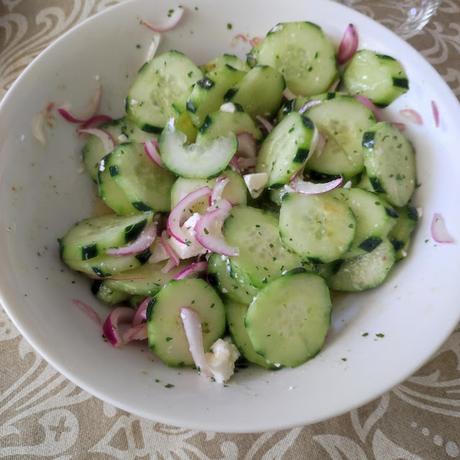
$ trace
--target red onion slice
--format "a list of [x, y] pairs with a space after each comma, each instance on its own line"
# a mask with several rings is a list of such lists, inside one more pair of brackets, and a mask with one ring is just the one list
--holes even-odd
[[95, 136], [102, 142], [105, 153], [109, 153], [113, 151], [115, 147], [115, 142], [109, 133], [99, 128], [88, 128], [86, 129], [78, 129], [78, 134], [86, 134]]
[[373, 112], [375, 117], [377, 121], [381, 121], [382, 119], [382, 114], [380, 109], [368, 98], [362, 95], [356, 95], [355, 98], [357, 100]]
[[267, 132], [268, 133], [270, 133], [273, 129], [273, 125], [265, 118], [259, 115], [257, 115], [256, 118], [259, 122], [264, 128]]
[[173, 248], [172, 248], [167, 240], [167, 236], [165, 231], [164, 231], [161, 236], [160, 243], [162, 245], [163, 249], [168, 255], [169, 259], [165, 266], [160, 270], [164, 273], [168, 273], [171, 269], [179, 265], [180, 261], [180, 260]]
[[146, 297], [139, 305], [137, 309], [133, 318], [132, 325], [136, 326], [146, 321], [147, 319], [147, 309], [152, 299], [151, 297]]
[[108, 316], [105, 321], [102, 328], [104, 336], [109, 343], [114, 347], [118, 347], [124, 344], [123, 340], [119, 333], [119, 328], [121, 324], [126, 323], [131, 323], [135, 314], [134, 310], [130, 308], [126, 307], [118, 307], [113, 310]]
[[250, 134], [246, 132], [237, 134], [238, 146], [237, 155], [246, 158], [256, 158], [256, 142], [254, 137]]
[[201, 320], [197, 312], [189, 307], [182, 307], [180, 310], [180, 315], [189, 347], [190, 352], [195, 365], [199, 371], [208, 377], [212, 377], [212, 373], [209, 368], [206, 358], [204, 348]]
[[435, 123], [435, 127], [437, 127], [437, 129], [440, 125], [440, 114], [439, 109], [437, 104], [433, 99], [431, 102], [431, 105], [433, 116]]
[[97, 112], [99, 108], [102, 96], [102, 86], [98, 83], [95, 93], [83, 114], [79, 115], [76, 115], [72, 113], [68, 105], [64, 105], [56, 109], [62, 117], [67, 121], [71, 123], [76, 123], [80, 124], [84, 123], [94, 116]]
[[341, 81], [340, 77], [339, 79], [338, 77], [331, 85], [328, 89], [328, 92], [332, 93], [336, 91]]
[[340, 65], [346, 63], [356, 52], [358, 48], [359, 44], [359, 39], [357, 31], [353, 24], [349, 24], [344, 34], [339, 46], [338, 55], [338, 61]]
[[339, 178], [326, 183], [317, 183], [309, 182], [298, 179], [292, 181], [290, 185], [294, 191], [300, 193], [308, 195], [312, 195], [325, 193], [329, 191], [333, 190], [341, 185], [343, 181], [342, 177]]
[[249, 44], [253, 47], [257, 47], [263, 40], [263, 38], [257, 36], [250, 39], [249, 40]]
[[107, 254], [111, 256], [120, 256], [135, 255], [140, 253], [144, 251], [150, 247], [155, 239], [157, 235], [157, 223], [153, 222], [145, 227], [140, 234], [136, 240], [129, 244], [123, 247], [117, 248], [111, 248], [106, 251]]
[[212, 192], [210, 188], [206, 186], [204, 186], [188, 194], [181, 200], [177, 204], [172, 210], [168, 218], [167, 225], [167, 229], [169, 234], [180, 242], [186, 244], [187, 236], [182, 229], [182, 225], [186, 219], [192, 215], [191, 209], [195, 203], [211, 196]]
[[201, 273], [206, 272], [208, 268], [208, 263], [204, 261], [200, 261], [202, 262], [196, 262], [189, 265], [182, 270], [173, 277], [174, 280], [179, 280], [192, 277], [197, 276]]
[[91, 319], [96, 323], [101, 326], [103, 322], [101, 318], [94, 308], [78, 299], [72, 299], [72, 304], [84, 313]]
[[283, 90], [283, 95], [285, 99], [290, 100], [288, 101], [295, 99], [296, 97], [296, 96], [289, 88], [285, 88], [284, 92]]
[[96, 127], [104, 123], [110, 122], [113, 121], [113, 118], [107, 115], [103, 114], [99, 114], [91, 117], [83, 123], [81, 127], [84, 129]]
[[302, 114], [309, 110], [311, 108], [320, 104], [321, 104], [322, 101], [318, 100], [311, 100], [307, 102], [299, 109], [299, 113]]
[[431, 225], [431, 233], [432, 237], [437, 243], [446, 244], [451, 244], [455, 242], [454, 238], [450, 234], [447, 229], [443, 216], [439, 213], [435, 213], [432, 220]]
[[400, 114], [405, 118], [411, 122], [418, 125], [423, 125], [423, 119], [419, 113], [416, 110], [412, 109], [404, 109], [399, 111]]
[[161, 238], [159, 238], [155, 240], [155, 241], [152, 248], [152, 254], [150, 258], [149, 259], [149, 263], [153, 263], [152, 264], [160, 262], [169, 259], [169, 255], [168, 254], [164, 248]]
[[217, 208], [203, 215], [195, 226], [196, 239], [202, 246], [210, 251], [227, 256], [237, 256], [239, 253], [238, 248], [229, 246], [225, 241], [222, 231], [222, 227], [225, 220], [228, 216], [232, 208], [232, 204], [223, 198], [219, 203]]
[[146, 141], [144, 144], [144, 151], [148, 158], [152, 161], [158, 166], [164, 168], [164, 165], [158, 151], [159, 147], [159, 142], [155, 139], [151, 139], [153, 140]]
[[165, 32], [169, 31], [173, 29], [178, 25], [182, 18], [184, 14], [184, 9], [181, 5], [179, 7], [174, 9], [174, 10], [169, 16], [163, 23], [153, 24], [151, 22], [141, 19], [140, 24], [148, 28], [154, 32], [159, 33]]
[[398, 122], [391, 122], [392, 125], [396, 128], [402, 132], [405, 131], [406, 128], [406, 124]]
[[220, 176], [216, 179], [216, 182], [212, 190], [212, 192], [210, 200], [211, 204], [211, 208], [214, 209], [217, 204], [222, 200], [222, 196], [225, 188], [228, 184], [230, 181], [228, 177]]
[[143, 323], [135, 326], [133, 326], [126, 330], [126, 331], [123, 335], [122, 340], [122, 344], [126, 344], [132, 341], [139, 341], [148, 339], [147, 324]]

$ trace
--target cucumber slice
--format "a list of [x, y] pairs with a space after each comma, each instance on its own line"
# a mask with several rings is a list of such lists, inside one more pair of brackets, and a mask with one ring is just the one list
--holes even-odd
[[232, 133], [225, 137], [220, 137], [201, 144], [197, 143], [188, 145], [184, 145], [186, 140], [185, 135], [176, 129], [172, 123], [168, 123], [160, 137], [160, 149], [162, 159], [167, 168], [180, 176], [188, 178], [197, 178], [206, 179], [217, 175], [227, 167], [230, 161], [237, 150], [238, 143], [235, 135]]
[[[106, 166], [110, 161], [111, 153], [110, 153], [100, 161], [98, 166], [99, 170], [98, 175], [98, 192], [99, 196], [104, 202], [104, 203], [119, 215], [131, 215], [140, 212], [131, 203], [124, 192], [115, 181], [110, 169]], [[117, 169], [113, 169], [112, 172], [115, 173]]]
[[154, 264], [146, 263], [145, 265], [130, 271], [123, 273], [123, 278], [106, 280], [103, 283], [104, 287], [111, 290], [126, 293], [130, 295], [153, 296], [168, 282], [172, 280], [176, 274], [184, 268], [186, 264], [183, 263], [166, 273], [161, 271], [165, 263]]
[[199, 314], [202, 324], [204, 348], [207, 352], [211, 345], [224, 334], [226, 321], [223, 303], [213, 288], [202, 279], [186, 279], [178, 281], [172, 281], [162, 288], [155, 298], [155, 302], [148, 320], [148, 340], [150, 348], [164, 363], [170, 366], [194, 365], [180, 316], [180, 309], [187, 306], [192, 308]]
[[219, 68], [223, 67], [227, 65], [239, 70], [246, 72], [250, 70], [250, 67], [238, 57], [236, 55], [224, 53], [224, 54], [219, 56], [205, 64], [203, 68], [205, 72], [211, 72]]
[[401, 207], [406, 205], [409, 201], [415, 190], [416, 184], [416, 175], [415, 154], [413, 146], [407, 138], [396, 128], [389, 123], [381, 122], [363, 134], [362, 144], [364, 148], [364, 161], [369, 179], [375, 191], [383, 193], [389, 202], [396, 206]]
[[368, 98], [380, 107], [384, 107], [388, 105], [401, 95], [408, 91], [409, 87], [409, 82], [406, 74], [400, 62], [390, 56], [379, 54], [373, 51], [367, 50], [359, 50], [353, 57], [345, 70], [343, 78], [345, 86], [348, 92], [353, 95], [362, 95]]
[[121, 303], [129, 298], [129, 294], [124, 292], [112, 289], [106, 286], [104, 282], [97, 281], [97, 291], [94, 287], [95, 294], [98, 299], [104, 303], [111, 305], [115, 305]]
[[280, 73], [271, 67], [258, 65], [248, 72], [235, 88], [229, 89], [225, 97], [226, 100], [242, 106], [245, 112], [254, 117], [259, 116], [272, 116], [279, 108], [282, 101], [282, 94], [286, 86], [284, 79]]
[[269, 369], [276, 369], [278, 368], [268, 361], [256, 352], [248, 335], [245, 325], [245, 317], [248, 309], [247, 305], [229, 300], [225, 300], [225, 308], [228, 325], [232, 339], [243, 357], [248, 361], [262, 367]]
[[275, 26], [267, 35], [260, 46], [256, 57], [258, 64], [268, 65], [279, 71], [285, 78], [289, 89], [296, 94], [306, 96], [317, 94], [327, 91], [338, 75], [334, 45], [325, 35], [320, 27], [311, 22], [300, 22], [282, 23]]
[[395, 252], [392, 244], [385, 238], [372, 252], [344, 261], [335, 275], [329, 279], [329, 285], [331, 289], [341, 291], [354, 292], [366, 290], [376, 287], [384, 282], [395, 262]]
[[224, 100], [224, 96], [228, 90], [237, 84], [244, 77], [245, 72], [236, 69], [227, 64], [210, 72], [204, 77], [196, 82], [191, 93], [190, 97], [187, 102], [186, 106], [192, 120], [196, 126], [201, 126], [207, 115], [218, 110]]
[[[151, 210], [163, 212], [170, 210], [170, 194], [172, 186], [175, 180], [174, 176], [170, 172], [151, 161], [144, 152], [144, 148], [142, 144], [127, 143], [119, 145], [100, 166], [100, 173], [108, 169], [110, 175], [136, 211], [144, 211]], [[107, 204], [114, 201], [105, 199]]]
[[300, 273], [285, 276], [273, 281], [260, 291], [249, 307], [245, 321], [246, 329], [255, 351], [271, 362], [290, 367], [296, 367], [318, 354], [324, 343], [330, 325], [331, 311], [332, 306], [328, 287], [323, 279], [317, 275], [310, 273]]
[[292, 176], [302, 169], [309, 158], [310, 150], [313, 145], [315, 136], [315, 128], [310, 119], [296, 112], [293, 112], [286, 116], [273, 130], [264, 141], [258, 155], [256, 169], [257, 172], [264, 172], [268, 174], [268, 187], [276, 185], [282, 185], [288, 183]]
[[173, 50], [159, 55], [141, 67], [137, 77], [128, 94], [126, 101], [126, 108], [128, 116], [144, 131], [156, 133], [160, 133], [168, 119], [185, 110], [186, 102], [191, 92], [193, 84], [204, 76], [199, 68], [181, 52]]
[[347, 258], [354, 257], [372, 251], [383, 239], [387, 237], [390, 231], [396, 223], [398, 215], [397, 211], [376, 194], [356, 188], [349, 189], [340, 189], [334, 190], [331, 194], [348, 205], [352, 211], [356, 219], [356, 230], [354, 239], [351, 248], [344, 257]]
[[364, 132], [370, 129], [375, 123], [375, 118], [372, 112], [363, 105], [350, 96], [341, 96], [331, 92], [335, 97], [324, 101], [320, 104], [311, 108], [307, 113], [319, 131], [326, 139], [326, 144], [322, 151], [312, 155], [308, 163], [308, 168], [320, 173], [332, 175], [342, 175], [349, 178], [359, 173], [363, 168], [363, 149], [361, 143]]
[[348, 206], [330, 194], [312, 195], [304, 195], [296, 193], [288, 193], [283, 199], [280, 211], [280, 233], [283, 243], [302, 257], [316, 260], [325, 263], [331, 262], [339, 258], [348, 251], [354, 239], [356, 227], [356, 219]]
[[239, 276], [232, 268], [231, 263], [227, 257], [216, 254], [212, 254], [208, 262], [208, 272], [216, 277], [219, 290], [225, 295], [237, 302], [249, 304], [257, 293], [258, 291], [255, 287], [248, 283], [244, 278]]
[[417, 210], [411, 206], [407, 206], [403, 208], [396, 208], [399, 215], [396, 224], [391, 231], [389, 235], [389, 239], [393, 246], [396, 252], [396, 259], [397, 261], [403, 258], [407, 257], [409, 247], [411, 239], [411, 237], [417, 226], [418, 218]]
[[197, 140], [198, 143], [224, 136], [227, 136], [231, 133], [238, 134], [247, 132], [252, 135], [256, 140], [260, 140], [262, 138], [262, 134], [260, 130], [249, 115], [242, 111], [228, 112], [218, 111], [207, 116], [203, 124], [199, 129]]
[[295, 268], [303, 266], [303, 262], [299, 256], [288, 251], [281, 243], [279, 235], [278, 222], [277, 218], [270, 213], [251, 207], [238, 206], [234, 208], [224, 224], [224, 235], [227, 242], [232, 246], [238, 247], [239, 255], [235, 257], [230, 257], [231, 265], [255, 287], [262, 287], [271, 280], [280, 276], [285, 272]]
[[[247, 201], [247, 189], [241, 176], [233, 171], [228, 169], [221, 173], [219, 177], [225, 177], [229, 179], [229, 182], [224, 189], [222, 197], [234, 205], [244, 204], [245, 205]], [[183, 198], [188, 194], [204, 186], [212, 188], [215, 187], [216, 179], [190, 179], [180, 177], [175, 182], [171, 190], [171, 208], [174, 208], [178, 203]], [[195, 204], [191, 209], [193, 212], [204, 213], [209, 206], [209, 202], [205, 199]]]

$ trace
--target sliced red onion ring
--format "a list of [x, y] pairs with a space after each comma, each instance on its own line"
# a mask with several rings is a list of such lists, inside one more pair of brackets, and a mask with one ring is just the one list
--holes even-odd
[[96, 323], [101, 326], [103, 322], [101, 318], [94, 308], [78, 299], [72, 299], [72, 301], [73, 305], [79, 309], [84, 313], [91, 319]]
[[153, 35], [152, 41], [148, 49], [146, 56], [146, 61], [150, 61], [155, 55], [161, 42], [161, 34], [155, 32]]
[[296, 96], [289, 88], [285, 88], [284, 92], [283, 90], [283, 95], [285, 99], [290, 100], [288, 101], [295, 99], [296, 97]]
[[299, 113], [302, 114], [309, 110], [311, 108], [317, 105], [321, 104], [322, 101], [318, 100], [311, 100], [307, 102], [299, 109]]
[[405, 118], [411, 122], [418, 125], [423, 125], [423, 119], [419, 113], [416, 110], [412, 109], [404, 109], [399, 111], [400, 114]]
[[319, 130], [315, 127], [314, 136], [312, 143], [313, 146], [312, 151], [316, 156], [317, 157], [319, 157], [323, 152], [328, 140], [325, 136], [321, 134]]
[[162, 273], [169, 273], [172, 269], [176, 267], [176, 265], [173, 259], [168, 259], [168, 260], [164, 266], [161, 270]]
[[259, 115], [257, 115], [256, 118], [268, 133], [270, 133], [273, 129], [273, 125], [265, 118]]
[[158, 152], [159, 146], [159, 142], [155, 139], [151, 139], [153, 140], [146, 141], [144, 144], [144, 151], [148, 158], [160, 167], [164, 168], [164, 165], [160, 156]]
[[343, 182], [343, 178], [339, 178], [326, 183], [316, 183], [304, 181], [300, 179], [296, 179], [290, 183], [290, 187], [296, 192], [308, 195], [312, 195], [325, 193], [334, 189], [340, 186]]
[[182, 18], [184, 14], [184, 7], [180, 6], [176, 8], [163, 23], [153, 24], [151, 22], [141, 19], [140, 24], [148, 28], [153, 31], [158, 33], [165, 32], [169, 31], [173, 29], [178, 25]]
[[229, 164], [230, 168], [234, 171], [239, 174], [241, 173], [241, 171], [238, 160], [238, 158], [235, 154], [231, 160]]
[[115, 147], [115, 142], [109, 133], [99, 128], [88, 128], [86, 129], [78, 129], [78, 134], [86, 134], [95, 136], [102, 142], [105, 153], [109, 153], [113, 151]]
[[168, 254], [165, 250], [163, 245], [162, 244], [161, 238], [157, 238], [159, 239], [156, 239], [153, 245], [151, 258], [150, 256], [149, 261], [149, 263], [153, 263], [152, 264], [160, 262], [169, 259], [169, 255]]
[[167, 226], [168, 233], [180, 242], [186, 244], [187, 236], [182, 229], [182, 225], [186, 219], [192, 215], [191, 209], [195, 203], [207, 197], [209, 198], [213, 192], [208, 186], [204, 186], [188, 194], [181, 200], [177, 204], [172, 210], [168, 217]]
[[122, 339], [122, 344], [126, 344], [132, 341], [137, 341], [144, 340], [148, 339], [147, 324], [143, 323], [144, 324], [139, 324], [131, 327], [124, 332]]
[[354, 25], [353, 24], [349, 24], [344, 34], [339, 46], [338, 55], [338, 61], [341, 65], [348, 61], [356, 52], [358, 48], [359, 43], [359, 39], [358, 34]]
[[216, 182], [212, 190], [211, 199], [210, 197], [211, 207], [214, 209], [215, 206], [219, 203], [222, 198], [222, 195], [225, 188], [230, 181], [228, 177], [220, 176], [216, 179]]
[[437, 127], [437, 129], [440, 125], [440, 114], [439, 109], [437, 104], [433, 99], [431, 102], [431, 105], [433, 116], [435, 123], [435, 127]]
[[398, 122], [391, 122], [392, 125], [396, 128], [402, 132], [403, 130], [404, 132], [406, 128], [406, 124]]
[[62, 117], [67, 121], [71, 123], [76, 123], [80, 124], [84, 123], [94, 116], [97, 112], [99, 108], [102, 95], [102, 86], [98, 83], [95, 93], [92, 98], [87, 108], [84, 113], [80, 115], [76, 115], [72, 113], [68, 105], [64, 105], [56, 109]]
[[180, 316], [182, 321], [190, 352], [195, 365], [200, 371], [202, 373], [208, 377], [212, 377], [212, 373], [209, 368], [206, 358], [204, 348], [201, 320], [197, 312], [189, 307], [182, 307], [180, 310]]
[[246, 132], [237, 134], [238, 146], [238, 156], [246, 158], [256, 158], [256, 142], [253, 136]]
[[437, 243], [446, 244], [451, 244], [455, 242], [454, 238], [450, 234], [447, 229], [443, 216], [439, 213], [435, 213], [432, 220], [431, 225], [431, 233], [432, 237]]
[[132, 325], [136, 326], [146, 321], [147, 319], [147, 309], [152, 299], [151, 297], [146, 297], [139, 305], [137, 309], [133, 318]]
[[232, 204], [223, 198], [219, 203], [217, 208], [204, 214], [195, 226], [196, 239], [205, 248], [213, 252], [227, 256], [237, 256], [239, 252], [238, 248], [229, 246], [225, 241], [222, 231], [222, 227], [225, 220], [228, 216], [232, 208]]
[[168, 273], [171, 269], [179, 265], [180, 261], [180, 260], [173, 248], [172, 248], [167, 240], [167, 236], [165, 231], [164, 231], [161, 236], [160, 243], [162, 246], [164, 250], [168, 255], [169, 259], [165, 266], [160, 270], [164, 273]]
[[380, 109], [368, 98], [362, 95], [356, 95], [355, 98], [357, 100], [373, 112], [375, 117], [377, 121], [381, 121], [382, 119], [382, 114]]
[[113, 121], [113, 118], [107, 115], [103, 114], [99, 114], [91, 117], [82, 124], [81, 128], [85, 129], [90, 128], [96, 127], [104, 123], [105, 123]]
[[249, 44], [253, 47], [255, 47], [259, 45], [263, 40], [263, 38], [259, 37], [255, 36], [257, 37], [254, 37], [249, 40]]
[[202, 262], [196, 262], [189, 265], [182, 270], [173, 277], [174, 280], [180, 280], [185, 278], [189, 278], [194, 276], [198, 276], [199, 274], [207, 271], [208, 267], [208, 263], [204, 261], [200, 261]]
[[328, 89], [329, 90], [327, 91], [332, 93], [336, 91], [341, 81], [341, 79], [339, 78], [337, 78]]
[[126, 307], [118, 307], [113, 310], [108, 316], [105, 321], [102, 328], [104, 336], [109, 343], [114, 347], [118, 347], [124, 344], [123, 340], [119, 333], [119, 328], [120, 324], [125, 323], [131, 323], [135, 314], [134, 310], [130, 308]]
[[37, 113], [34, 117], [32, 123], [32, 131], [33, 137], [37, 140], [44, 146], [47, 144], [47, 141], [44, 129], [45, 127], [45, 116], [43, 112], [44, 111]]
[[144, 251], [151, 246], [157, 235], [157, 223], [153, 222], [145, 227], [140, 234], [136, 240], [127, 245], [123, 247], [117, 248], [111, 248], [106, 251], [107, 255], [114, 256], [120, 256], [135, 255], [140, 253]]

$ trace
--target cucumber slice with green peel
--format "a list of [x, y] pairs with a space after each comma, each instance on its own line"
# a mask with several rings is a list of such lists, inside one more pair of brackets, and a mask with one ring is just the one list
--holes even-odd
[[413, 195], [416, 185], [416, 170], [414, 149], [411, 143], [399, 130], [389, 123], [381, 122], [363, 134], [362, 143], [364, 150], [364, 161], [368, 177], [375, 191], [384, 194], [387, 200], [392, 204], [399, 207], [405, 206]]
[[288, 88], [297, 95], [307, 96], [321, 93], [326, 91], [338, 77], [338, 71], [334, 46], [319, 26], [311, 22], [300, 22], [281, 23], [277, 25], [268, 33], [255, 54], [258, 64], [268, 65], [276, 69], [284, 76]]
[[400, 62], [390, 56], [379, 54], [373, 51], [367, 50], [359, 50], [353, 57], [349, 63], [344, 73], [343, 80], [346, 88], [349, 93], [353, 95], [363, 95], [380, 107], [385, 107], [395, 100], [395, 99], [409, 90], [409, 82], [406, 74]]
[[141, 67], [137, 77], [128, 94], [126, 101], [126, 110], [129, 118], [141, 129], [148, 132], [159, 133], [170, 118], [185, 110], [186, 102], [191, 92], [193, 84], [204, 76], [194, 63], [181, 52], [173, 50], [159, 55]]
[[260, 173], [263, 172], [268, 174], [268, 187], [276, 185], [282, 185], [288, 183], [293, 176], [304, 167], [310, 155], [310, 149], [315, 145], [315, 127], [310, 119], [296, 112], [289, 114], [275, 127], [264, 141], [260, 149], [257, 160], [256, 172]]
[[228, 326], [233, 341], [239, 350], [242, 356], [248, 361], [262, 367], [269, 369], [279, 369], [264, 358], [255, 351], [246, 329], [245, 326], [245, 318], [249, 305], [236, 302], [229, 300], [225, 300], [225, 308]]
[[[231, 170], [227, 169], [218, 176], [230, 179], [223, 191], [222, 197], [234, 205], [245, 205], [247, 201], [247, 190], [244, 181], [240, 175]], [[216, 179], [190, 179], [180, 177], [175, 182], [171, 190], [171, 208], [173, 208], [188, 194], [202, 187], [207, 186], [212, 189], [216, 183]], [[209, 200], [205, 199], [192, 206], [191, 210], [194, 212], [204, 213], [209, 206]]]
[[349, 189], [338, 189], [331, 192], [333, 196], [339, 199], [348, 205], [352, 211], [356, 219], [356, 230], [354, 239], [351, 247], [347, 253], [342, 257], [347, 258], [354, 257], [372, 251], [386, 237], [397, 222], [398, 212], [390, 205], [374, 193], [355, 188]]
[[207, 115], [218, 110], [224, 101], [224, 96], [230, 88], [234, 87], [244, 76], [246, 73], [236, 69], [227, 64], [210, 72], [204, 77], [196, 82], [186, 105], [188, 111], [192, 120], [196, 126], [201, 126]]
[[239, 249], [239, 256], [230, 257], [231, 264], [255, 287], [262, 287], [271, 280], [280, 276], [285, 272], [295, 268], [302, 267], [304, 263], [300, 257], [286, 249], [281, 243], [279, 235], [278, 220], [273, 214], [251, 207], [238, 206], [232, 209], [230, 216], [225, 221], [223, 232], [228, 244]]
[[331, 302], [329, 290], [326, 283], [320, 276], [310, 273], [300, 273], [284, 276], [269, 283], [265, 288], [261, 290], [250, 305], [245, 320], [245, 324], [248, 335], [255, 351], [271, 362], [289, 367], [296, 367], [317, 355], [323, 346], [331, 322]]
[[285, 88], [285, 83], [284, 79], [280, 73], [274, 69], [268, 66], [261, 66], [257, 65], [246, 74], [237, 86], [228, 90], [225, 96], [225, 100], [230, 101], [241, 106], [245, 112], [253, 117], [260, 116], [270, 116], [276, 113], [280, 106], [282, 101], [282, 94]]
[[136, 239], [147, 225], [152, 222], [153, 213], [145, 213], [126, 217], [112, 215], [108, 215], [86, 219], [79, 222], [68, 231], [65, 236], [60, 239], [61, 250], [62, 257], [64, 261], [70, 260], [85, 261], [96, 258], [105, 254], [108, 249], [121, 247]]
[[186, 145], [186, 139], [184, 134], [176, 130], [173, 123], [168, 123], [160, 137], [160, 146], [161, 158], [168, 169], [181, 177], [205, 179], [216, 176], [227, 167], [233, 156], [237, 150], [238, 144], [236, 136], [232, 133], [225, 137], [221, 137], [201, 143]]
[[243, 62], [240, 58], [233, 54], [224, 53], [214, 59], [203, 65], [203, 70], [208, 73], [225, 66], [228, 65], [238, 70], [246, 72], [250, 70], [250, 68], [247, 63]]
[[105, 282], [98, 282], [97, 292], [95, 289], [95, 294], [98, 299], [104, 303], [111, 305], [115, 305], [121, 303], [129, 298], [129, 294], [124, 292], [113, 289], [105, 285]]
[[204, 351], [208, 351], [211, 345], [224, 334], [226, 322], [224, 306], [219, 296], [211, 286], [201, 279], [185, 279], [178, 281], [172, 281], [162, 288], [155, 298], [155, 302], [148, 318], [148, 338], [149, 346], [156, 355], [166, 364], [170, 366], [190, 366], [194, 365], [180, 315], [181, 307], [189, 307], [196, 311], [201, 320], [203, 336]]
[[373, 251], [355, 258], [345, 260], [335, 274], [329, 278], [329, 287], [334, 290], [352, 292], [362, 291], [376, 287], [384, 282], [395, 262], [395, 251], [390, 241], [384, 239]]
[[[129, 200], [124, 192], [115, 181], [110, 170], [106, 165], [110, 160], [111, 153], [109, 154], [101, 160], [98, 166], [100, 170], [98, 173], [98, 192], [99, 196], [104, 202], [104, 203], [119, 215], [130, 215], [139, 213], [139, 210], [135, 208]], [[116, 173], [116, 169], [111, 171]]]
[[411, 237], [417, 226], [418, 220], [418, 213], [416, 209], [410, 205], [403, 208], [396, 208], [399, 215], [396, 224], [391, 231], [388, 237], [394, 248], [396, 253], [396, 259], [397, 261], [407, 257], [411, 239]]
[[197, 140], [198, 143], [224, 136], [227, 136], [231, 133], [237, 134], [244, 133], [249, 133], [257, 140], [262, 139], [262, 134], [260, 130], [248, 114], [240, 111], [230, 112], [217, 111], [207, 116], [203, 124], [199, 129]]
[[187, 263], [182, 263], [166, 273], [161, 272], [165, 263], [153, 264], [147, 263], [142, 266], [133, 270], [125, 272], [117, 278], [103, 281], [103, 285], [108, 289], [129, 294], [130, 295], [153, 296], [168, 282], [172, 280], [177, 273], [184, 269]]
[[143, 144], [128, 143], [119, 145], [110, 155], [100, 167], [101, 174], [107, 168], [110, 175], [132, 205], [138, 211], [146, 211], [151, 210], [163, 212], [170, 210], [170, 192], [175, 179], [174, 175], [166, 169], [159, 166], [148, 158], [144, 151]]
[[317, 172], [332, 175], [341, 175], [350, 178], [362, 171], [364, 164], [362, 142], [363, 134], [375, 125], [376, 119], [371, 111], [352, 97], [336, 95], [334, 98], [326, 100], [308, 110], [307, 114], [319, 131], [326, 138], [326, 143], [322, 151], [312, 155], [308, 163], [308, 168]]
[[280, 213], [280, 235], [284, 244], [302, 257], [325, 263], [331, 262], [340, 258], [349, 250], [354, 239], [356, 230], [356, 220], [349, 206], [330, 194], [312, 195], [304, 195], [296, 193], [289, 193], [283, 197]]
[[219, 290], [223, 294], [235, 301], [247, 304], [249, 304], [258, 291], [255, 287], [248, 283], [244, 278], [239, 276], [232, 267], [231, 263], [227, 257], [216, 254], [213, 254], [208, 261], [208, 272], [216, 277]]
[[[109, 133], [116, 143], [133, 142], [143, 143], [156, 137], [155, 135], [141, 130], [132, 122], [126, 118], [120, 119], [103, 124], [99, 128]], [[82, 151], [83, 161], [88, 172], [93, 180], [97, 181], [98, 164], [107, 153], [105, 150], [101, 141], [97, 136], [90, 135]]]

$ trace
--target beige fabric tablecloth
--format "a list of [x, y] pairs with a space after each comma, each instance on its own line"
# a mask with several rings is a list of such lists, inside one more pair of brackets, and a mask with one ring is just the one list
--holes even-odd
[[[441, 459], [460, 458], [460, 326], [453, 334], [440, 351], [415, 375], [380, 398], [359, 409], [326, 422], [281, 432], [235, 435], [201, 432], [161, 425], [118, 410], [89, 395], [64, 378], [39, 357], [19, 334], [4, 313], [0, 310], [0, 457], [14, 459], [44, 458], [67, 459], [135, 459], [141, 458], [188, 459], [357, 459]], [[0, 98], [18, 75], [38, 52], [68, 29], [87, 17], [122, 0], [0, 0]], [[421, 32], [411, 37], [405, 28], [397, 25], [408, 5], [427, 3], [426, 0], [375, 1], [347, 0], [348, 4], [392, 27], [405, 37], [433, 63], [455, 92], [460, 97], [460, 0], [443, 0], [436, 15]]]

